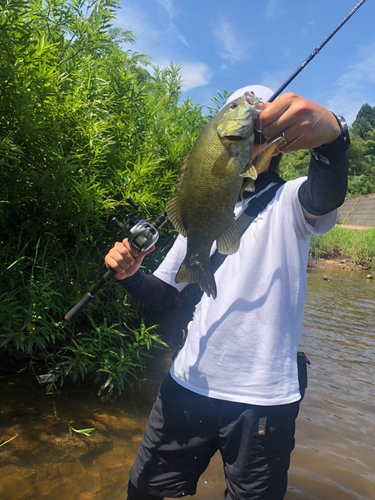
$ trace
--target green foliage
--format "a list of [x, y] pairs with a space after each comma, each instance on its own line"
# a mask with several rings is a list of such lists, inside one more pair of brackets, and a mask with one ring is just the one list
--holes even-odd
[[349, 174], [349, 183], [348, 190], [350, 194], [364, 194], [375, 193], [375, 107], [373, 108], [366, 103], [360, 109], [350, 131], [351, 142], [351, 146], [348, 151], [348, 156], [350, 165]]
[[[349, 164], [348, 189], [348, 194], [368, 194], [375, 193], [375, 109], [366, 104], [361, 107], [350, 131], [351, 145], [348, 151]], [[285, 180], [290, 180], [307, 174], [310, 157], [309, 151], [297, 151], [283, 155], [279, 168], [280, 174]]]
[[372, 136], [375, 128], [375, 107], [372, 107], [368, 104], [364, 104], [359, 111], [355, 120], [352, 127], [353, 128], [353, 132], [363, 139], [367, 139], [368, 135]]
[[362, 174], [355, 176], [350, 176], [348, 179], [348, 188], [347, 190], [349, 194], [357, 194], [363, 195], [370, 194], [375, 192], [375, 185], [371, 183], [366, 175]]
[[295, 179], [299, 177], [307, 175], [310, 159], [310, 155], [309, 151], [297, 151], [292, 153], [284, 154], [282, 157], [279, 168], [279, 172], [282, 178], [287, 181]]
[[[107, 223], [115, 215], [121, 222], [132, 209], [124, 200], [130, 195], [140, 206], [142, 217], [152, 220], [165, 210], [166, 202], [170, 197], [180, 165], [207, 120], [202, 114], [202, 108], [188, 99], [180, 104], [181, 82], [178, 65], [162, 68], [152, 67], [149, 57], [121, 48], [122, 41], [135, 41], [132, 32], [110, 27], [119, 4], [118, 0], [7, 0], [0, 3], [0, 180], [2, 188], [0, 199], [0, 320], [0, 348], [21, 350], [31, 357], [43, 353], [51, 369], [60, 376], [60, 383], [67, 378], [76, 379], [98, 374], [96, 381], [100, 391], [119, 392], [136, 376], [136, 368], [143, 365], [143, 359], [158, 340], [151, 330], [140, 328], [143, 341], [138, 341], [133, 330], [139, 318], [137, 305], [122, 300], [122, 290], [113, 283], [107, 285], [72, 328], [61, 321], [65, 314], [104, 274], [103, 257], [115, 240], [121, 238]], [[158, 251], [146, 260], [150, 270], [157, 265], [174, 235], [170, 226], [165, 225]], [[84, 354], [91, 343], [94, 351]], [[102, 350], [93, 348], [101, 343]]]
[[370, 229], [361, 231], [349, 230], [336, 225], [332, 230], [325, 234], [320, 236], [312, 235], [310, 246], [310, 253], [313, 258], [344, 258], [358, 265], [370, 266], [374, 263], [375, 257], [375, 229]]
[[2, 443], [2, 438], [0, 441], [0, 447], [1, 447], [9, 443], [14, 440], [14, 439], [18, 437], [18, 434], [9, 439], [3, 442]]
[[209, 115], [209, 119], [215, 116], [225, 104], [231, 94], [225, 89], [222, 91], [224, 92], [218, 91], [217, 92], [218, 95], [211, 98], [211, 102], [212, 101], [214, 105], [212, 106], [208, 106]]
[[70, 425], [68, 426], [69, 432], [72, 435], [73, 432], [79, 435], [83, 435], [90, 438], [91, 432], [95, 430], [95, 428], [76, 429]]
[[48, 387], [49, 391], [57, 389], [58, 383], [63, 384], [66, 377], [70, 377], [73, 381], [84, 380], [89, 374], [93, 378], [93, 382], [98, 388], [99, 395], [105, 392], [111, 394], [115, 389], [118, 394], [124, 392], [126, 385], [132, 386], [137, 379], [139, 370], [145, 366], [145, 360], [150, 357], [151, 347], [155, 345], [166, 346], [153, 331], [154, 326], [146, 328], [143, 321], [139, 328], [125, 327], [116, 324], [108, 326], [106, 318], [99, 326], [90, 318], [92, 328], [90, 332], [79, 332], [70, 341], [69, 345], [65, 346], [59, 354], [59, 361], [53, 372], [55, 379]]

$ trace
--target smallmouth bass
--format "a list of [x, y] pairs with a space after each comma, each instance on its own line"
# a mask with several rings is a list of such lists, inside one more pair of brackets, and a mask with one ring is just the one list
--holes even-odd
[[206, 126], [199, 135], [192, 149], [186, 157], [177, 180], [175, 193], [167, 204], [167, 213], [175, 229], [187, 238], [187, 253], [175, 277], [176, 283], [185, 282], [197, 282], [204, 292], [215, 299], [217, 295], [216, 283], [210, 267], [210, 253], [213, 242], [217, 241], [217, 249], [221, 254], [228, 255], [235, 253], [239, 249], [240, 238], [234, 215], [234, 206], [244, 189], [253, 190], [258, 172], [280, 143], [273, 141], [272, 152], [264, 153], [253, 166], [251, 162], [252, 151], [254, 142], [254, 123], [266, 105], [250, 91], [244, 95], [224, 106], [220, 111]]

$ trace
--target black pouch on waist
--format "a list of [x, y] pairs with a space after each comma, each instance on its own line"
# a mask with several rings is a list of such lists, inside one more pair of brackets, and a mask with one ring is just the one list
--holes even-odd
[[299, 383], [299, 388], [301, 396], [301, 401], [304, 397], [306, 388], [307, 388], [308, 383], [307, 368], [307, 364], [311, 364], [304, 352], [298, 351], [297, 354], [298, 375]]

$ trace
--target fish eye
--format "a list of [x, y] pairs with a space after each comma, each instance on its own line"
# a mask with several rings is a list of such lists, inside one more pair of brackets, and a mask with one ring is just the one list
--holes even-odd
[[231, 110], [236, 108], [237, 106], [236, 102], [235, 104], [234, 102], [230, 107]]

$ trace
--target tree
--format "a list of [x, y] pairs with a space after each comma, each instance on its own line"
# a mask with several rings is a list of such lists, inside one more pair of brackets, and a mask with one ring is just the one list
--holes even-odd
[[354, 122], [352, 126], [353, 131], [360, 137], [366, 140], [369, 132], [373, 137], [375, 126], [375, 107], [371, 107], [370, 105], [366, 103], [360, 109]]

